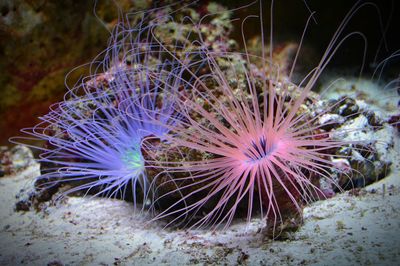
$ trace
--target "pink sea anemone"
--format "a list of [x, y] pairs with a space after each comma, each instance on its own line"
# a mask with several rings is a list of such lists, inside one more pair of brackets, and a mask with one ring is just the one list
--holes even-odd
[[[164, 205], [164, 209], [156, 218], [172, 217], [170, 224], [181, 222], [197, 227], [209, 226], [217, 228], [221, 225], [229, 226], [242, 207], [249, 223], [254, 213], [258, 213], [271, 229], [274, 235], [279, 225], [301, 213], [303, 204], [327, 195], [315, 181], [323, 177], [339, 187], [331, 177], [332, 170], [345, 175], [351, 175], [351, 168], [341, 166], [331, 159], [345, 157], [334, 154], [335, 150], [355, 142], [334, 139], [323, 127], [332, 122], [320, 124], [320, 118], [333, 108], [332, 105], [316, 115], [311, 110], [316, 101], [311, 92], [319, 77], [343, 41], [353, 35], [363, 36], [358, 33], [341, 36], [343, 28], [359, 6], [350, 11], [335, 34], [320, 62], [299, 85], [289, 82], [287, 77], [280, 76], [279, 66], [268, 60], [268, 56], [263, 48], [261, 56], [223, 51], [215, 52], [204, 48], [202, 52], [209, 69], [208, 74], [200, 75], [192, 73], [195, 82], [190, 84], [190, 94], [181, 94], [177, 111], [184, 117], [169, 127], [165, 144], [148, 140], [147, 169], [155, 169], [158, 174], [152, 181], [158, 184], [158, 195], [154, 204]], [[165, 204], [169, 198], [173, 198], [169, 204]], [[264, 35], [262, 36], [262, 47], [264, 47]], [[262, 63], [257, 68], [255, 62]], [[274, 68], [278, 71], [268, 71]]]

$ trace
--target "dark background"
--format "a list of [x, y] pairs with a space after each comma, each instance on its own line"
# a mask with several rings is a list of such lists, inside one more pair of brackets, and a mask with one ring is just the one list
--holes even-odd
[[[96, 55], [106, 47], [109, 34], [104, 25], [93, 14], [95, 1], [21, 0], [10, 1], [0, 0], [0, 145], [7, 145], [9, 137], [18, 135], [21, 128], [31, 126], [37, 123], [37, 117], [46, 113], [50, 104], [60, 100], [65, 92], [64, 78], [73, 68], [91, 61]], [[310, 23], [304, 42], [304, 50], [300, 57], [297, 72], [306, 73], [313, 68], [326, 48], [334, 32], [346, 14], [357, 1], [351, 0], [338, 0], [334, 1], [306, 0], [309, 10], [303, 0], [279, 0], [274, 2], [274, 43], [281, 43], [290, 41], [299, 42], [304, 27], [311, 10], [316, 11], [315, 20]], [[361, 31], [368, 40], [366, 66], [363, 73], [367, 76], [371, 74], [374, 65], [400, 47], [398, 35], [400, 22], [400, 2], [388, 0], [370, 1], [377, 5], [379, 12], [372, 6], [364, 7], [356, 13], [347, 26], [344, 34], [353, 31]], [[357, 37], [345, 42], [330, 63], [330, 68], [346, 69], [347, 73], [357, 75], [363, 57], [364, 41]], [[116, 20], [117, 14], [113, 1], [101, 0], [97, 2], [95, 10], [98, 17], [111, 27]], [[399, 59], [390, 60], [385, 72], [388, 79], [397, 77], [399, 73]], [[249, 7], [238, 10], [233, 16], [243, 18], [250, 14], [259, 15], [259, 5], [255, 4]], [[252, 19], [245, 28], [246, 39], [259, 34], [259, 23]], [[270, 1], [263, 1], [263, 10], [265, 35], [269, 35], [269, 19]], [[67, 81], [70, 86], [88, 71], [83, 67], [72, 73]], [[240, 7], [250, 1], [242, 1], [222, 0], [217, 2], [230, 8]], [[117, 0], [122, 10], [133, 10], [137, 7], [135, 1]], [[382, 33], [381, 27], [386, 28], [386, 44], [381, 47]], [[237, 26], [233, 37], [241, 41], [240, 28]], [[208, 1], [198, 1], [199, 6], [206, 5]]]

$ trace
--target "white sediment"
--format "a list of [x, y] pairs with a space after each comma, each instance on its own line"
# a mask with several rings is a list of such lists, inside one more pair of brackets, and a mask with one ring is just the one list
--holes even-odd
[[[39, 172], [39, 167], [36, 163], [17, 175], [0, 178], [0, 265], [45, 265], [52, 262], [56, 262], [66, 265], [182, 265], [193, 264], [204, 265], [234, 264], [261, 265], [397, 265], [400, 260], [400, 147], [399, 136], [378, 136], [382, 141], [382, 148], [388, 151], [385, 156], [393, 162], [391, 173], [385, 178], [367, 187], [357, 195], [352, 195], [348, 192], [337, 195], [330, 199], [313, 203], [304, 209], [304, 225], [286, 241], [272, 241], [263, 237], [259, 230], [259, 220], [254, 220], [249, 226], [243, 221], [238, 221], [226, 231], [220, 232], [163, 229], [161, 225], [155, 223], [148, 225], [146, 217], [134, 213], [133, 205], [123, 201], [100, 198], [85, 198], [71, 197], [64, 203], [54, 206], [50, 206], [41, 212], [14, 212], [16, 197], [22, 187], [26, 189], [32, 186], [32, 181]], [[391, 141], [391, 149], [383, 145]]]

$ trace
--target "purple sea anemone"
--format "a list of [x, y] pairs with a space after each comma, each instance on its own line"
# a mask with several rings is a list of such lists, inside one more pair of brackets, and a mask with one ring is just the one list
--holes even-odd
[[[111, 37], [109, 48], [103, 53], [104, 59], [98, 63], [96, 58], [91, 65], [96, 72], [105, 71], [85, 78], [77, 85], [69, 90], [62, 101], [52, 106], [50, 112], [41, 118], [42, 122], [32, 128], [22, 129], [29, 137], [14, 138], [13, 141], [38, 140], [46, 142], [44, 147], [32, 146], [41, 151], [39, 162], [42, 164], [42, 174], [38, 179], [38, 183], [44, 183], [46, 187], [66, 182], [73, 182], [77, 183], [65, 193], [83, 191], [90, 194], [124, 198], [130, 183], [135, 204], [137, 199], [145, 199], [150, 192], [149, 182], [146, 175], [141, 142], [147, 136], [155, 136], [162, 139], [166, 132], [166, 127], [174, 116], [174, 95], [179, 87], [181, 71], [172, 60], [164, 57], [166, 47], [153, 40], [152, 31], [158, 20], [149, 20], [145, 27], [142, 20], [134, 29], [122, 23], [118, 24]], [[160, 122], [163, 126], [157, 125], [146, 118], [138, 104], [164, 115], [151, 117]], [[136, 195], [137, 191], [141, 191], [141, 195]]]
[[196, 46], [188, 37], [192, 34], [191, 19], [185, 15], [175, 23], [173, 14], [186, 8], [187, 4], [176, 3], [145, 11], [121, 16], [111, 35], [108, 48], [96, 57], [90, 65], [92, 74], [84, 79], [66, 93], [63, 101], [52, 106], [48, 114], [40, 118], [42, 122], [32, 128], [27, 128], [22, 130], [28, 137], [13, 138], [12, 142], [45, 141], [45, 146], [30, 146], [41, 151], [39, 162], [42, 166], [42, 173], [37, 183], [45, 187], [67, 183], [74, 186], [63, 194], [79, 191], [97, 195], [113, 196], [125, 198], [126, 191], [131, 183], [134, 203], [138, 197], [142, 200], [152, 194], [145, 168], [143, 139], [153, 137], [163, 140], [169, 126], [180, 120], [180, 114], [176, 112], [176, 97], [189, 86], [191, 78], [185, 79], [181, 76], [188, 70], [196, 72], [201, 62]]

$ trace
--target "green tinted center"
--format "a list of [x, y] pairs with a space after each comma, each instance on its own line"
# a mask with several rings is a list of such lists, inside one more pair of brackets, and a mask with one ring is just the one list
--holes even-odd
[[126, 164], [127, 168], [134, 170], [136, 170], [141, 168], [144, 166], [144, 162], [140, 151], [136, 150], [130, 150], [126, 152], [123, 158], [124, 163]]

